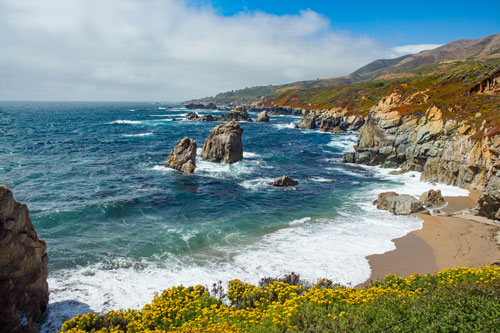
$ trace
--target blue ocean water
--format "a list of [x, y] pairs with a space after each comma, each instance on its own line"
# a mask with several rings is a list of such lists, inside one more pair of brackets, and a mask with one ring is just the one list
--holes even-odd
[[[383, 190], [405, 187], [405, 193], [421, 193], [432, 185], [420, 183], [409, 175], [391, 176], [384, 170], [340, 163], [342, 154], [353, 149], [357, 133], [330, 134], [292, 128], [299, 118], [290, 116], [273, 116], [270, 123], [243, 123], [244, 160], [231, 165], [220, 164], [197, 160], [198, 168], [191, 176], [164, 167], [166, 158], [178, 139], [188, 136], [196, 140], [200, 151], [206, 137], [217, 123], [192, 122], [185, 120], [186, 109], [179, 105], [152, 103], [70, 103], [0, 102], [0, 181], [12, 189], [17, 199], [27, 204], [37, 233], [48, 243], [50, 302], [46, 331], [54, 329], [64, 320], [78, 312], [140, 307], [151, 300], [155, 292], [179, 284], [205, 284], [238, 278], [252, 282], [266, 276], [277, 276], [294, 271], [307, 279], [329, 278], [343, 284], [357, 284], [368, 278], [371, 273], [365, 255], [384, 252], [393, 248], [392, 239], [420, 227], [421, 221], [412, 217], [396, 217], [375, 210], [370, 202]], [[300, 185], [290, 188], [273, 188], [267, 182], [286, 174], [298, 180]], [[213, 112], [197, 110], [200, 114]]]

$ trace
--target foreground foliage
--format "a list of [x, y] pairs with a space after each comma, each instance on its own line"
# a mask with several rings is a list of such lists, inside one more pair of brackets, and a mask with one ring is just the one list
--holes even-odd
[[[227, 295], [222, 294], [220, 286], [212, 291], [217, 297], [211, 296], [208, 290], [202, 286], [188, 287], [179, 286], [166, 290], [141, 310], [112, 311], [104, 315], [89, 314], [77, 316], [63, 325], [62, 331], [67, 332], [217, 332], [272, 332], [295, 331], [317, 332], [328, 331], [400, 331], [404, 332], [465, 331], [500, 331], [500, 268], [486, 267], [482, 269], [459, 268], [449, 269], [433, 275], [413, 275], [404, 279], [394, 275], [387, 276], [385, 280], [372, 283], [367, 288], [346, 288], [334, 285], [329, 280], [321, 280], [311, 288], [304, 287], [296, 275], [289, 275], [286, 280], [263, 279], [259, 287], [236, 280], [230, 282]], [[220, 301], [225, 295], [230, 305]]]

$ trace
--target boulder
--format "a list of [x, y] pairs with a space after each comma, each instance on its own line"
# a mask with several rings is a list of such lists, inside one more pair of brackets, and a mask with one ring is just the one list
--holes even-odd
[[286, 176], [281, 176], [283, 177], [275, 180], [275, 181], [268, 183], [270, 185], [279, 187], [294, 186], [298, 185], [298, 181], [295, 180], [285, 175]]
[[204, 115], [199, 117], [195, 119], [201, 121], [205, 122], [209, 122], [216, 121], [216, 120], [212, 115], [208, 114], [209, 115]]
[[437, 207], [443, 206], [446, 202], [441, 194], [441, 190], [430, 190], [428, 191], [423, 193], [420, 197], [420, 201], [424, 204], [426, 208]]
[[0, 185], [0, 332], [8, 332], [15, 328], [17, 332], [38, 332], [42, 314], [46, 310], [49, 296], [47, 280], [48, 271], [47, 267], [48, 259], [46, 252], [46, 243], [38, 237], [30, 219], [27, 206], [16, 201], [11, 191], [4, 185]]
[[189, 120], [194, 120], [199, 118], [199, 115], [195, 112], [189, 112], [186, 114], [186, 118]]
[[213, 162], [224, 162], [230, 164], [238, 161], [243, 158], [242, 134], [243, 130], [237, 122], [233, 121], [226, 124], [222, 124], [215, 127], [205, 141], [202, 151], [201, 156], [204, 159]]
[[267, 111], [263, 111], [261, 112], [260, 112], [258, 116], [256, 121], [259, 122], [269, 122], [269, 117], [267, 113]]
[[410, 195], [404, 194], [400, 195], [395, 192], [384, 192], [379, 194], [377, 199], [374, 203], [378, 209], [386, 210], [396, 215], [407, 215], [418, 212], [423, 210], [423, 206], [422, 202]]
[[217, 120], [222, 121], [245, 121], [252, 122], [252, 120], [248, 113], [246, 107], [242, 106], [238, 106], [232, 111], [223, 115], [219, 116]]
[[298, 123], [296, 127], [298, 128], [307, 129], [315, 129], [316, 127], [316, 116], [314, 112], [309, 112], [308, 114], [304, 116], [302, 120]]
[[196, 155], [197, 145], [196, 141], [186, 137], [178, 141], [176, 145], [169, 155], [166, 162], [166, 166], [186, 173], [193, 173], [196, 168]]

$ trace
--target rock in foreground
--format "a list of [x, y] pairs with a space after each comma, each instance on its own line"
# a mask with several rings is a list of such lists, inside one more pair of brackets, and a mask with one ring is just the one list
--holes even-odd
[[422, 211], [423, 207], [422, 202], [410, 195], [404, 194], [399, 195], [398, 193], [394, 192], [384, 192], [379, 194], [377, 199], [374, 203], [378, 209], [386, 210], [396, 215], [407, 215], [418, 212]]
[[166, 166], [186, 173], [193, 173], [196, 168], [196, 157], [197, 143], [192, 139], [186, 137], [178, 141], [176, 145], [168, 157], [166, 162]]
[[216, 126], [205, 141], [202, 151], [201, 156], [203, 159], [213, 162], [224, 162], [230, 164], [243, 159], [243, 155], [242, 134], [243, 130], [237, 122], [233, 121], [229, 123]]
[[46, 252], [46, 243], [38, 237], [30, 219], [27, 206], [20, 203], [15, 200], [11, 191], [5, 185], [0, 185], [0, 332], [8, 332], [16, 327], [18, 332], [38, 332], [43, 313], [46, 309], [48, 301], [47, 267], [48, 259]]
[[285, 175], [286, 176], [281, 176], [283, 177], [275, 180], [275, 181], [268, 183], [270, 185], [279, 187], [294, 186], [298, 185], [298, 181], [295, 180]]

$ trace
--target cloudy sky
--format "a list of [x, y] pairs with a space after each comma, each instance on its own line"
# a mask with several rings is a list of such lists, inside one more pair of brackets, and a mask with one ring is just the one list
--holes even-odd
[[[347, 74], [375, 59], [393, 57], [415, 52], [457, 39], [458, 29], [451, 29], [449, 34], [425, 32], [430, 28], [421, 26], [422, 35], [417, 35], [414, 22], [409, 18], [397, 21], [363, 12], [348, 14], [360, 3], [326, 7], [319, 2], [267, 2], [261, 1], [105, 0], [0, 0], [0, 100], [44, 100], [179, 101], [213, 95], [219, 92], [258, 85], [287, 83], [300, 80], [333, 77]], [[476, 38], [498, 32], [499, 25], [485, 18], [482, 30], [464, 33], [464, 38]], [[451, 20], [456, 23], [458, 19], [453, 16]]]

